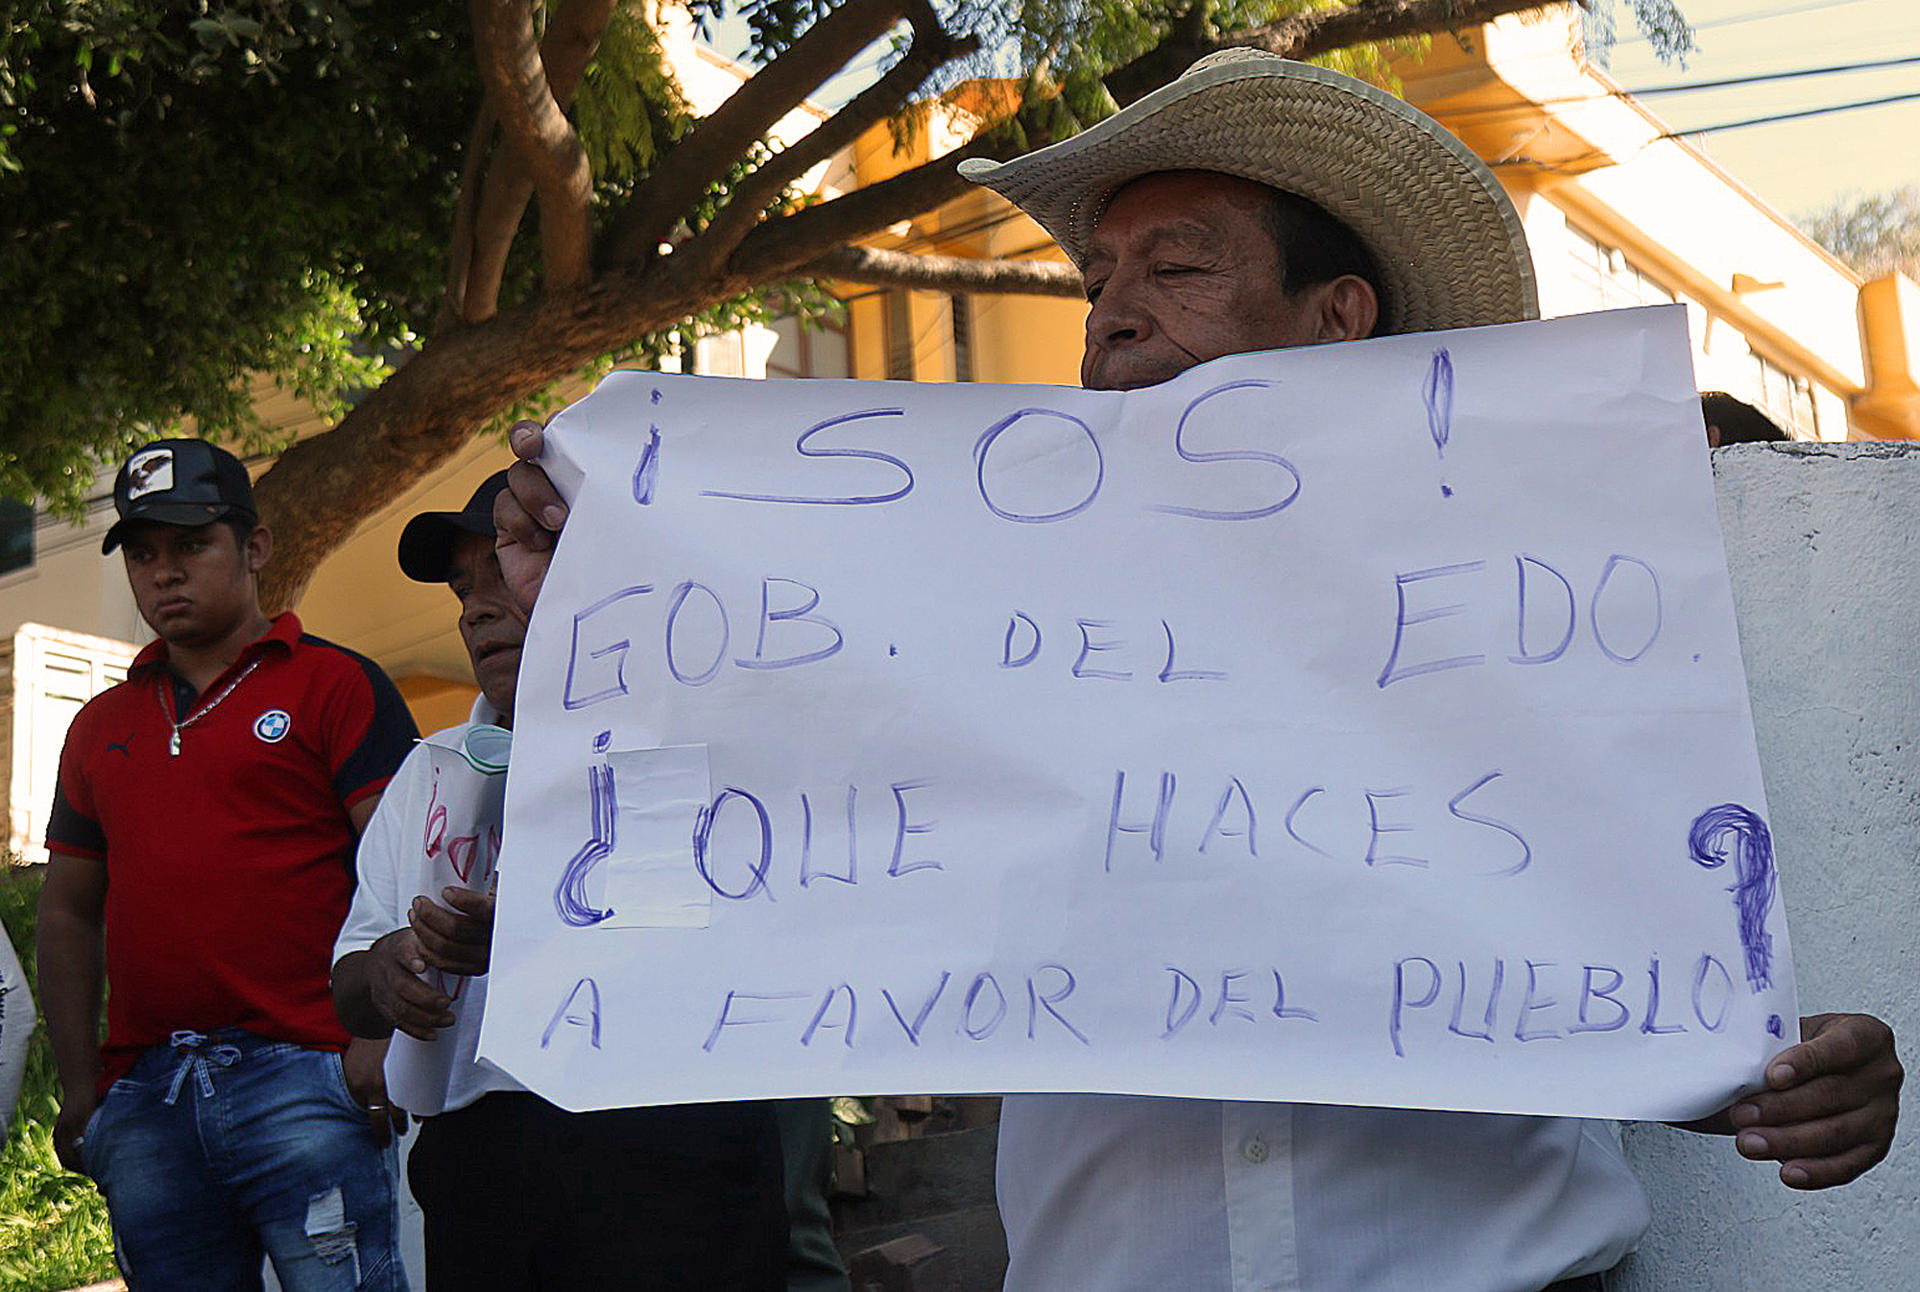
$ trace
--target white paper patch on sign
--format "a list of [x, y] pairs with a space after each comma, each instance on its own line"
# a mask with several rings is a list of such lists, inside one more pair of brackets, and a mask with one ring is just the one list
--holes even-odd
[[611, 752], [604, 756], [611, 769], [616, 801], [613, 847], [605, 862], [604, 907], [609, 913], [599, 928], [706, 928], [710, 922], [713, 891], [696, 868], [695, 841], [711, 798], [707, 751], [703, 744]]

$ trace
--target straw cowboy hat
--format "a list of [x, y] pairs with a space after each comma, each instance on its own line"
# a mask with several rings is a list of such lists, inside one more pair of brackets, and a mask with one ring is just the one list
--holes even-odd
[[1372, 253], [1383, 279], [1387, 332], [1412, 332], [1517, 321], [1539, 316], [1532, 264], [1517, 213], [1492, 173], [1465, 145], [1426, 114], [1353, 76], [1238, 47], [1205, 56], [1172, 82], [1073, 138], [1001, 164], [977, 158], [960, 163], [960, 174], [1002, 194], [1036, 220], [1081, 267], [1095, 226], [1114, 192], [1132, 180], [1155, 172], [1202, 169], [1247, 178], [1313, 201], [1352, 230]]

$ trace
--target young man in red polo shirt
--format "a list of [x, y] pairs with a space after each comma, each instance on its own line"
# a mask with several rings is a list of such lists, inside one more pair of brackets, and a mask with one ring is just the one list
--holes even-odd
[[[354, 1052], [334, 1013], [328, 983], [332, 939], [352, 896], [354, 842], [417, 733], [396, 690], [372, 662], [304, 633], [292, 613], [269, 619], [258, 605], [257, 575], [272, 553], [244, 468], [231, 454], [197, 440], [163, 440], [132, 455], [113, 490], [118, 517], [102, 550], [121, 549], [136, 605], [158, 638], [134, 660], [127, 681], [89, 702], [69, 729], [47, 836], [50, 861], [39, 907], [40, 992], [64, 1095], [54, 1140], [62, 1164], [92, 1176], [108, 1201], [121, 1268], [134, 1289], [258, 1289], [264, 1255], [287, 1292], [403, 1288], [379, 1051]], [[107, 1041], [96, 1049], [102, 973], [109, 988]]]

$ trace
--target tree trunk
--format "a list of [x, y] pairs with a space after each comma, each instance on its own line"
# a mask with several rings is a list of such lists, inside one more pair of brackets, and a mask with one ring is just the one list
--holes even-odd
[[[261, 514], [277, 535], [275, 559], [262, 576], [262, 604], [275, 611], [297, 603], [319, 564], [368, 519], [457, 451], [488, 420], [594, 360], [738, 294], [807, 275], [934, 290], [1079, 295], [1078, 275], [1067, 264], [922, 258], [856, 246], [858, 240], [935, 208], [971, 188], [953, 169], [963, 156], [1013, 156], [1012, 132], [981, 138], [938, 160], [816, 206], [761, 221], [766, 192], [748, 180], [741, 212], [722, 211], [680, 255], [653, 255], [656, 239], [688, 218], [688, 209], [739, 152], [714, 157], [695, 147], [700, 138], [755, 136], [839, 66], [843, 53], [904, 13], [915, 25], [914, 68], [929, 71], [972, 46], [945, 35], [925, 0], [850, 0], [745, 86], [671, 153], [615, 219], [604, 267], [588, 266], [577, 220], [544, 230], [548, 288], [530, 303], [492, 313], [493, 262], [484, 256], [476, 300], [466, 257], [477, 237], [473, 204], [483, 201], [476, 160], [471, 160], [449, 275], [449, 307], [441, 331], [333, 429], [287, 450], [257, 484]], [[1158, 47], [1107, 78], [1123, 103], [1171, 79], [1196, 57], [1230, 45], [1251, 44], [1300, 58], [1349, 44], [1423, 34], [1543, 6], [1542, 0], [1358, 0], [1344, 7], [1296, 14], [1269, 26], [1208, 38], [1197, 22], [1176, 26]], [[527, 29], [495, 32], [491, 94], [522, 96], [519, 104], [489, 102], [474, 133], [477, 151], [496, 120], [520, 146], [509, 153], [515, 172], [501, 181], [518, 209], [526, 188], [542, 186], [543, 215], [581, 210], [578, 145], [559, 110], [587, 61], [580, 49], [535, 55]], [[886, 114], [884, 99], [911, 92], [903, 74], [883, 94], [863, 93], [821, 128], [830, 142]], [[566, 11], [589, 34], [605, 14], [600, 0], [583, 0]], [[1048, 142], [1038, 121], [1024, 121], [1026, 147]], [[786, 163], [808, 160], [805, 138]], [[513, 236], [503, 216], [494, 238]], [[504, 262], [503, 246], [480, 249]], [[661, 203], [663, 187], [683, 201]]]

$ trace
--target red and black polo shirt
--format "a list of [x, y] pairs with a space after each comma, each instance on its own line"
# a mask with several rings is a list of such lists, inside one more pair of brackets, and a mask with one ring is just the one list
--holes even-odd
[[108, 882], [105, 910], [108, 1036], [103, 1049], [103, 1086], [123, 1074], [140, 1051], [184, 1027], [204, 1031], [231, 1026], [317, 1048], [343, 1049], [348, 1037], [335, 1016], [328, 983], [333, 941], [347, 911], [353, 884], [354, 836], [347, 809], [382, 790], [418, 735], [399, 692], [373, 661], [302, 631], [296, 616], [285, 614], [199, 696], [165, 667], [165, 643], [155, 642], [136, 656], [127, 681], [88, 702], [69, 728], [46, 839], [50, 850], [106, 861]]

